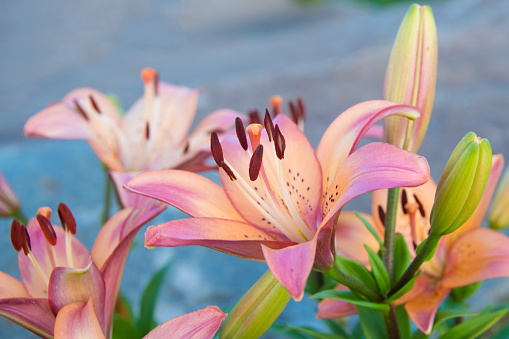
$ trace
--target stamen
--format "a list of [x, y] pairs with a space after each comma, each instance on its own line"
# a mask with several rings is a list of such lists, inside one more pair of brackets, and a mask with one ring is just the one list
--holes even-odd
[[12, 223], [11, 224], [11, 234], [10, 232], [11, 237], [11, 241], [14, 248], [18, 253], [23, 247], [22, 230], [20, 222], [16, 219], [13, 219]]
[[296, 106], [295, 105], [292, 101], [289, 101], [289, 108], [290, 114], [293, 120], [297, 125], [299, 121], [299, 111], [298, 111]]
[[236, 176], [235, 175], [229, 166], [225, 163], [223, 163], [222, 166], [219, 166], [226, 172], [229, 177], [231, 181], [233, 181], [237, 180]]
[[224, 161], [223, 155], [222, 148], [220, 143], [216, 132], [212, 132], [211, 135], [211, 152], [214, 159], [216, 163], [219, 167], [223, 167]]
[[380, 206], [379, 204], [378, 209], [379, 218], [382, 223], [382, 225], [386, 226], [385, 225], [385, 213], [381, 205]]
[[147, 140], [150, 138], [150, 128], [148, 120], [146, 123], [145, 130], [145, 136]]
[[251, 158], [249, 166], [249, 176], [251, 181], [255, 181], [258, 177], [261, 168], [263, 155], [263, 145], [259, 145], [256, 149]]
[[266, 110], [266, 112], [264, 120], [264, 125], [267, 132], [268, 137], [270, 142], [272, 141], [275, 131], [274, 132], [274, 127], [270, 114], [268, 110]]
[[22, 246], [24, 254], [29, 257], [29, 258], [39, 274], [45, 283], [47, 284], [49, 283], [49, 279], [33, 255], [31, 251], [31, 244], [29, 235], [27, 229], [24, 225], [21, 225], [21, 231], [23, 246]]
[[305, 120], [306, 112], [306, 107], [305, 107], [303, 99], [301, 97], [297, 97], [297, 102], [299, 107], [300, 115], [300, 116], [303, 122]]
[[276, 123], [275, 130], [275, 135], [274, 142], [276, 154], [278, 158], [278, 159], [282, 160], [284, 157], [284, 153], [286, 146], [285, 139], [282, 134], [280, 130], [278, 125]]
[[261, 124], [261, 119], [259, 113], [260, 112], [256, 109], [254, 109], [248, 112], [248, 116], [250, 124]]
[[47, 241], [53, 246], [55, 246], [57, 241], [56, 234], [53, 227], [50, 222], [46, 217], [39, 213], [36, 217], [37, 222], [38, 222], [43, 233]]
[[29, 255], [28, 254], [31, 250], [31, 244], [29, 235], [27, 229], [24, 225], [21, 225], [21, 232], [22, 248], [25, 255]]
[[408, 213], [406, 208], [407, 202], [408, 204], [407, 194], [405, 189], [402, 189], [401, 202], [403, 213], [406, 214]]
[[415, 194], [413, 194], [414, 198], [419, 206], [419, 210], [422, 217], [425, 217], [425, 212], [424, 207], [420, 201]]
[[186, 154], [189, 150], [190, 144], [191, 143], [187, 142], [184, 148], [183, 153], [184, 154]]
[[277, 96], [272, 96], [269, 101], [272, 107], [272, 110], [274, 114], [274, 116], [276, 116], [281, 113], [281, 108], [283, 100], [284, 99], [280, 96], [279, 96], [275, 95]]
[[242, 121], [238, 116], [235, 120], [235, 123], [236, 133], [240, 143], [243, 149], [246, 150], [248, 149], [248, 145], [247, 141], [246, 134]]
[[97, 104], [97, 103], [92, 96], [91, 94], [89, 97], [89, 98], [93, 108], [94, 108], [97, 113], [101, 113], [101, 112]]
[[60, 203], [57, 210], [58, 214], [61, 224], [64, 229], [65, 233], [65, 242], [67, 262], [67, 266], [71, 268], [75, 268], [74, 267], [72, 252], [72, 235], [76, 233], [76, 224], [73, 216], [68, 207], [64, 203]]
[[88, 121], [89, 120], [88, 116], [81, 106], [80, 105], [76, 99], [75, 98], [74, 103], [75, 107], [77, 112], [86, 120]]

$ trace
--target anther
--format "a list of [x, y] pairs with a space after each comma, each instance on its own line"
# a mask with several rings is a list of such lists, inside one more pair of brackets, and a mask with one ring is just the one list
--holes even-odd
[[299, 111], [298, 113], [297, 108], [295, 105], [292, 101], [289, 101], [289, 108], [290, 114], [292, 118], [295, 123], [298, 123], [299, 119]]
[[89, 119], [86, 113], [80, 105], [76, 99], [75, 98], [74, 103], [75, 107], [77, 112], [86, 120], [88, 121]]
[[297, 97], [297, 103], [299, 107], [300, 115], [301, 119], [304, 120], [305, 120], [306, 112], [306, 110], [303, 99], [301, 97]]
[[406, 206], [408, 202], [406, 190], [404, 189], [402, 189], [401, 200], [402, 209], [404, 214], [407, 214]]
[[276, 154], [277, 156], [280, 160], [284, 158], [284, 153], [286, 146], [285, 139], [282, 134], [280, 130], [278, 125], [276, 123], [275, 130], [275, 134], [274, 141]]
[[269, 112], [267, 108], [264, 120], [264, 125], [268, 135], [269, 141], [269, 142], [272, 141], [274, 134], [274, 126]]
[[226, 163], [223, 163], [222, 166], [221, 166], [226, 173], [229, 177], [231, 181], [235, 181], [237, 179], [233, 172], [230, 168]]
[[251, 181], [254, 181], [258, 178], [262, 163], [263, 153], [263, 145], [259, 145], [254, 152], [251, 158], [249, 166], [249, 176]]
[[28, 255], [31, 250], [31, 244], [29, 235], [27, 229], [24, 225], [21, 225], [21, 238], [22, 248], [25, 255]]
[[91, 103], [93, 107], [96, 112], [101, 113], [101, 112], [97, 104], [97, 103], [92, 96], [91, 94], [89, 97]]
[[38, 222], [43, 233], [47, 241], [53, 246], [55, 246], [57, 241], [56, 234], [53, 227], [51, 223], [46, 217], [39, 213], [36, 217], [37, 222]]
[[223, 167], [224, 161], [223, 155], [222, 148], [220, 143], [216, 132], [212, 132], [211, 135], [211, 152], [214, 159], [216, 163], [219, 167]]
[[240, 144], [244, 150], [248, 150], [248, 146], [246, 134], [242, 121], [238, 116], [235, 120], [235, 123], [236, 133], [239, 140]]
[[147, 141], [150, 137], [150, 127], [148, 122], [146, 122], [145, 129], [145, 134]]
[[248, 112], [249, 123], [252, 124], [261, 124], [261, 120], [260, 117], [259, 112], [257, 109], [254, 109]]
[[69, 231], [72, 235], [76, 234], [76, 223], [74, 218], [71, 212], [67, 206], [63, 203], [59, 203], [57, 211], [62, 226], [66, 232]]
[[191, 143], [187, 142], [183, 150], [184, 155], [185, 154], [189, 151], [190, 144]]
[[14, 248], [18, 253], [23, 247], [22, 230], [22, 228], [20, 223], [17, 219], [13, 219], [12, 223], [11, 224], [11, 234], [10, 232], [11, 237], [11, 241]]
[[419, 210], [422, 217], [426, 217], [424, 207], [415, 194], [413, 194], [414, 198], [419, 206]]
[[385, 226], [385, 213], [381, 205], [380, 206], [379, 204], [378, 209], [379, 218], [383, 225]]

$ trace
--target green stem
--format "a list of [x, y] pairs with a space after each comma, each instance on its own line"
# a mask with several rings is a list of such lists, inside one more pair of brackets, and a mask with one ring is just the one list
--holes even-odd
[[376, 302], [382, 302], [384, 298], [381, 294], [374, 290], [370, 288], [361, 282], [349, 276], [341, 271], [334, 265], [330, 270], [324, 273], [337, 282], [347, 287], [351, 290], [357, 292], [361, 294], [370, 300]]
[[385, 216], [384, 226], [385, 226], [385, 242], [384, 262], [390, 278], [392, 282], [393, 276], [394, 244], [395, 240], [395, 230], [397, 210], [398, 204], [399, 192], [399, 188], [393, 188], [388, 190], [387, 206]]
[[22, 212], [20, 207], [14, 211], [12, 215], [13, 218], [18, 219], [19, 222], [24, 225], [27, 225], [27, 219]]
[[383, 317], [384, 315], [384, 320], [386, 327], [387, 330], [388, 338], [393, 339], [400, 339], [400, 335], [397, 321], [396, 312], [394, 304], [390, 304], [390, 308], [388, 312], [384, 312]]
[[411, 263], [400, 279], [393, 287], [388, 294], [388, 298], [395, 293], [403, 287], [409, 282], [420, 267], [431, 254], [435, 251], [441, 236], [431, 233], [420, 251]]
[[113, 186], [111, 178], [110, 178], [107, 170], [105, 171], [106, 175], [105, 179], [106, 179], [104, 195], [104, 209], [101, 216], [101, 224], [104, 225], [109, 218], [110, 205], [111, 197], [111, 193], [113, 189]]

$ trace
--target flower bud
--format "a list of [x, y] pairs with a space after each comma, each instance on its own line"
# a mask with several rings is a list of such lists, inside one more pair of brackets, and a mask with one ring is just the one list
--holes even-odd
[[16, 215], [20, 207], [20, 203], [16, 195], [1, 173], [0, 174], [0, 217], [10, 217]]
[[250, 289], [242, 298], [233, 309], [228, 316], [221, 330], [220, 339], [229, 338], [258, 338], [268, 329], [284, 309], [290, 299], [290, 295], [284, 287], [275, 279], [270, 270], [268, 270]]
[[497, 230], [505, 229], [509, 224], [509, 170], [506, 170], [502, 179], [498, 187], [493, 201], [491, 210], [489, 216], [489, 224], [490, 228]]
[[454, 231], [464, 224], [473, 213], [477, 207], [482, 196], [488, 180], [492, 163], [492, 152], [490, 144], [488, 140], [477, 137], [475, 133], [470, 132], [461, 140], [452, 153], [443, 172], [438, 184], [433, 207], [430, 219], [431, 229], [431, 233], [437, 235], [445, 235]]
[[421, 114], [419, 118], [413, 121], [399, 116], [391, 116], [384, 119], [384, 141], [415, 153], [418, 151], [427, 129], [433, 105], [435, 91], [437, 62], [437, 33], [434, 18], [430, 7], [413, 4], [409, 9], [402, 22], [395, 40], [386, 72], [383, 97], [386, 100], [417, 107]]

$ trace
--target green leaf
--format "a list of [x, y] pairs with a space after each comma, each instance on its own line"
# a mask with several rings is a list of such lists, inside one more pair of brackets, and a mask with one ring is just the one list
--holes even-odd
[[394, 254], [393, 277], [393, 281], [397, 283], [401, 277], [410, 264], [411, 262], [411, 257], [406, 243], [402, 235], [395, 236]]
[[454, 327], [442, 335], [440, 338], [449, 339], [465, 339], [474, 338], [478, 336], [486, 331], [508, 312], [508, 310], [501, 310], [496, 312], [484, 314], [479, 315], [468, 320]]
[[378, 286], [373, 276], [369, 270], [365, 266], [358, 262], [354, 260], [348, 258], [342, 257], [338, 255], [335, 263], [339, 270], [348, 275], [363, 283], [367, 286], [376, 291], [378, 291]]
[[354, 211], [355, 215], [361, 220], [364, 225], [373, 236], [379, 244], [380, 248], [381, 252], [385, 251], [385, 247], [383, 242], [380, 238], [377, 233], [369, 222], [361, 215], [358, 212]]
[[482, 280], [468, 285], [459, 287], [453, 288], [450, 294], [451, 297], [457, 302], [463, 302], [475, 293], [482, 284]]
[[410, 319], [403, 305], [399, 305], [401, 306], [396, 307], [396, 314], [398, 325], [399, 332], [402, 339], [409, 338], [412, 336], [412, 331], [410, 321]]
[[308, 337], [300, 332], [296, 330], [289, 327], [289, 326], [278, 323], [273, 323], [269, 329], [267, 330], [271, 333], [284, 336], [288, 338], [295, 339], [308, 339]]
[[365, 337], [365, 339], [388, 339], [387, 334], [386, 328], [384, 323], [383, 316], [380, 312], [375, 311], [361, 307], [357, 307], [358, 312], [361, 326]]
[[144, 291], [142, 297], [140, 304], [140, 315], [138, 321], [137, 327], [144, 335], [154, 328], [154, 313], [158, 296], [163, 283], [165, 278], [166, 273], [171, 265], [173, 261], [170, 261], [158, 271], [154, 275], [149, 282]]
[[389, 310], [389, 305], [368, 301], [359, 297], [351, 292], [334, 290], [326, 290], [310, 296], [311, 299], [322, 299], [326, 298], [342, 300], [350, 303], [370, 309], [379, 311], [383, 312]]
[[422, 271], [419, 271], [409, 280], [407, 284], [406, 284], [400, 289], [395, 293], [388, 298], [387, 297], [386, 302], [391, 303], [395, 302], [395, 301], [401, 297], [413, 288], [415, 281], [420, 274], [422, 274]]
[[323, 333], [318, 331], [318, 330], [308, 327], [299, 327], [288, 325], [287, 325], [289, 328], [298, 332], [305, 334], [314, 339], [350, 339], [349, 337], [343, 336], [336, 334]]
[[135, 326], [136, 325], [125, 318], [118, 316], [114, 316], [113, 326], [112, 339], [137, 339], [142, 337], [145, 335]]
[[379, 291], [383, 294], [390, 290], [391, 286], [390, 278], [387, 270], [384, 264], [382, 259], [372, 249], [365, 245], [364, 247], [368, 253], [369, 259], [371, 265], [372, 273], [379, 287]]
[[332, 333], [346, 338], [352, 339], [352, 336], [346, 332], [346, 330], [338, 322], [330, 319], [322, 319], [325, 324], [329, 329]]

